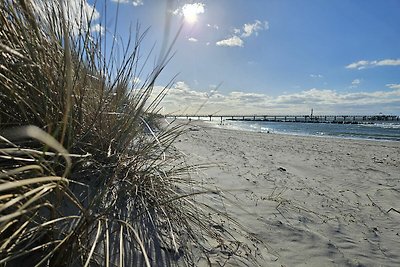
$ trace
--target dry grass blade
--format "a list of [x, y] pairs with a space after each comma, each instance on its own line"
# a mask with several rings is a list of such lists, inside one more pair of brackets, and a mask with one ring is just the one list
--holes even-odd
[[67, 184], [68, 184], [68, 180], [62, 177], [53, 176], [50, 176], [46, 177], [39, 177], [12, 182], [4, 183], [0, 185], [0, 191], [13, 190], [24, 186], [36, 184], [52, 182], [63, 182]]
[[121, 224], [120, 228], [119, 243], [119, 256], [120, 254], [119, 261], [119, 266], [122, 267], [124, 266], [124, 245], [123, 230], [124, 228], [122, 224]]
[[[147, 267], [151, 267], [151, 265], [145, 247], [136, 230], [128, 223], [124, 221], [120, 221], [121, 225], [120, 245], [121, 252], [123, 252], [123, 235], [122, 237], [123, 229], [123, 225], [124, 225], [133, 233], [136, 240], [139, 245], [142, 252], [144, 256], [145, 263]], [[121, 258], [121, 266], [123, 266], [123, 261]], [[123, 253], [120, 254], [123, 255]]]
[[98, 243], [99, 238], [101, 233], [102, 228], [101, 227], [101, 223], [102, 223], [99, 219], [98, 224], [96, 235], [91, 248], [87, 259], [84, 266], [85, 267], [89, 266], [92, 256]]
[[[9, 170], [4, 170], [3, 169], [4, 173], [0, 173], [0, 179], [3, 178], [7, 177], [12, 176], [19, 173], [23, 173], [27, 171], [32, 171], [36, 170], [39, 173], [43, 173], [43, 171], [44, 171], [42, 167], [38, 165], [26, 165], [28, 166], [24, 166]], [[8, 153], [7, 151], [6, 153]], [[3, 150], [4, 152], [4, 149]]]
[[109, 256], [110, 250], [110, 238], [108, 222], [106, 220], [105, 222], [105, 242], [104, 246], [105, 254], [104, 262], [104, 266], [109, 267], [110, 263], [110, 254]]
[[0, 212], [7, 209], [7, 208], [11, 207], [16, 204], [21, 202], [23, 199], [28, 198], [32, 195], [44, 190], [50, 190], [54, 188], [58, 184], [53, 184], [53, 186], [49, 185], [50, 184], [46, 184], [39, 187], [34, 188], [21, 195], [17, 197], [13, 196], [8, 202], [6, 202], [0, 206]]
[[[22, 138], [32, 138], [37, 140], [45, 144], [49, 147], [57, 151], [59, 155], [63, 156], [66, 162], [66, 167], [62, 177], [66, 177], [67, 173], [70, 171], [72, 163], [67, 150], [52, 136], [48, 134], [39, 128], [35, 126], [27, 126], [23, 127], [20, 127], [16, 129], [6, 131], [4, 134], [5, 137], [12, 136], [15, 141]], [[5, 149], [4, 148], [4, 152], [9, 150]]]

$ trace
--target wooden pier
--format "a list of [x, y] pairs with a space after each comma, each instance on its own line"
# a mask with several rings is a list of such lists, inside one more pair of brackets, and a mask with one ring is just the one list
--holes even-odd
[[182, 119], [186, 119], [211, 120], [220, 120], [221, 122], [225, 120], [242, 121], [257, 121], [280, 122], [292, 122], [315, 123], [329, 123], [352, 124], [364, 124], [378, 122], [389, 122], [400, 121], [400, 116], [390, 115], [217, 115], [167, 115], [166, 118]]

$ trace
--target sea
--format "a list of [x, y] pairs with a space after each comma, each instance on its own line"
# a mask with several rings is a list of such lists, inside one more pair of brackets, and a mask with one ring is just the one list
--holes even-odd
[[273, 133], [306, 136], [329, 137], [339, 138], [354, 139], [381, 140], [382, 141], [400, 141], [400, 121], [388, 122], [379, 122], [367, 124], [348, 124], [326, 123], [314, 123], [292, 122], [253, 121], [237, 121], [225, 120], [223, 121], [214, 121], [208, 122], [220, 127], [239, 130], [260, 132], [265, 133]]

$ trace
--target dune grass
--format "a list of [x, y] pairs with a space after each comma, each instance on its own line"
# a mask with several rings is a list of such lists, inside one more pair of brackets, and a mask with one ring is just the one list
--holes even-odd
[[[137, 27], [135, 36], [124, 50], [121, 62], [117, 66], [114, 54], [104, 55], [104, 35], [90, 31], [91, 17], [86, 14], [74, 14], [80, 23], [73, 29], [68, 5], [61, 5], [56, 1], [0, 0], [0, 188], [0, 266], [26, 265], [35, 266], [158, 266], [181, 265], [195, 266], [202, 260], [210, 264], [212, 255], [223, 265], [236, 256], [235, 262], [253, 262], [252, 251], [236, 239], [237, 235], [245, 238], [246, 234], [224, 211], [217, 210], [195, 197], [200, 194], [219, 194], [219, 190], [210, 190], [201, 182], [191, 178], [194, 167], [188, 166], [172, 145], [185, 128], [181, 125], [160, 125], [157, 113], [159, 103], [168, 89], [169, 85], [158, 95], [149, 100], [158, 76], [169, 60], [169, 54], [161, 55], [159, 62], [140, 84], [135, 83], [135, 78], [142, 74], [144, 62], [139, 61], [139, 49], [146, 32]], [[222, 217], [231, 222], [231, 226], [217, 227]]]

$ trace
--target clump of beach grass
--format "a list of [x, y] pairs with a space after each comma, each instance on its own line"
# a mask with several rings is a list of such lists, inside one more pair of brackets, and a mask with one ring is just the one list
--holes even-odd
[[[200, 258], [211, 264], [210, 255], [217, 255], [217, 262], [224, 264], [235, 257], [237, 262], [254, 262], [253, 251], [236, 238], [247, 236], [230, 216], [195, 198], [200, 194], [219, 194], [219, 190], [208, 190], [202, 183], [191, 178], [192, 166], [187, 166], [171, 145], [184, 129], [182, 125], [159, 126], [158, 106], [170, 84], [158, 95], [149, 100], [158, 77], [170, 58], [168, 53], [161, 55], [157, 64], [140, 85], [133, 81], [142, 74], [144, 62], [139, 61], [140, 46], [146, 33], [137, 26], [135, 37], [129, 40], [120, 64], [116, 65], [113, 52], [105, 54], [106, 35], [90, 31], [93, 14], [79, 13], [73, 19], [67, 1], [0, 0], [0, 10], [0, 226], [0, 267], [28, 263], [32, 266], [138, 266], [198, 265]], [[229, 221], [228, 226], [221, 226], [221, 217]]]

